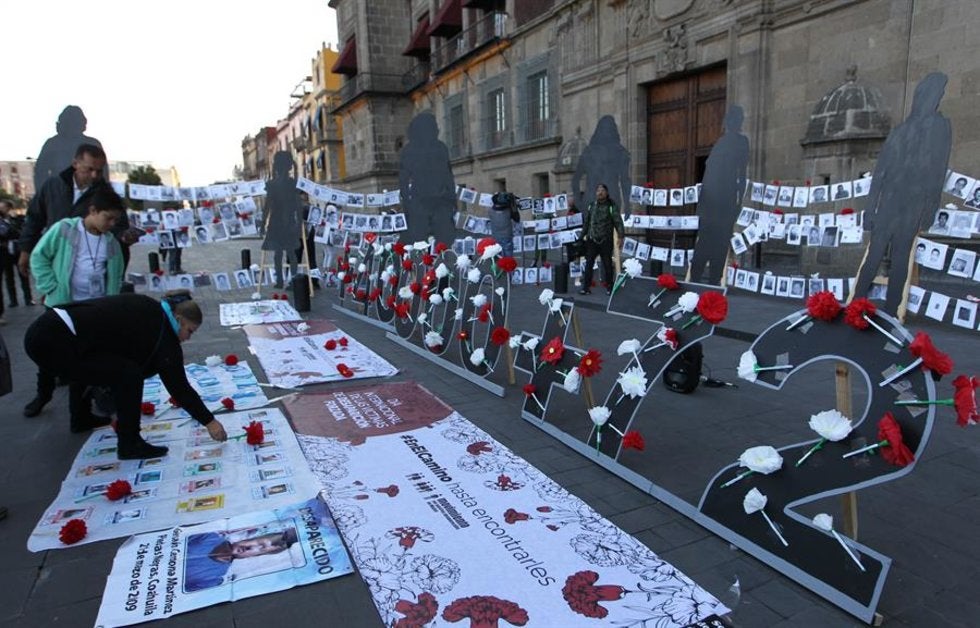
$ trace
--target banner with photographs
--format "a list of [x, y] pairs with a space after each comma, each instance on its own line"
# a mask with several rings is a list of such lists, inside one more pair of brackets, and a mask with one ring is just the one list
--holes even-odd
[[231, 602], [338, 577], [353, 572], [351, 562], [325, 504], [318, 497], [281, 508], [263, 510], [187, 528], [177, 527], [130, 538], [118, 550], [105, 588], [96, 623], [100, 627], [124, 626], [160, 619], [225, 602]]
[[472, 625], [592, 626], [601, 623], [611, 625], [688, 626], [728, 612], [722, 603], [666, 561], [414, 382], [399, 382], [296, 397], [286, 407], [299, 432], [302, 447], [321, 482], [331, 510], [386, 626], [443, 624], [469, 619]]
[[[110, 427], [94, 430], [76, 458], [53, 503], [45, 512], [28, 540], [28, 549], [33, 552], [67, 547], [59, 538], [60, 530], [69, 520], [84, 520], [88, 533], [77, 545], [211, 520], [289, 504], [318, 494], [319, 487], [300, 451], [293, 431], [279, 409], [265, 409], [224, 414], [220, 419], [231, 437], [223, 443], [213, 441], [205, 428], [193, 421], [161, 420], [143, 423], [143, 436], [151, 443], [169, 447], [168, 455], [160, 458], [119, 461], [116, 454], [116, 434]], [[263, 436], [261, 444], [248, 445], [242, 429], [253, 421], [262, 423]], [[115, 502], [108, 498], [109, 485], [118, 480], [128, 481], [131, 490]]]
[[351, 207], [372, 207], [376, 208], [396, 206], [400, 204], [400, 190], [365, 193], [352, 192], [321, 185], [303, 177], [298, 177], [296, 187], [312, 198], [338, 207], [342, 206]]
[[290, 321], [243, 326], [253, 355], [257, 356], [271, 384], [285, 388], [292, 388], [308, 384], [396, 375], [398, 371], [393, 365], [329, 321], [322, 320]]
[[222, 202], [194, 208], [188, 207], [173, 209], [147, 209], [143, 211], [128, 211], [128, 217], [131, 226], [142, 231], [138, 243], [166, 250], [190, 248], [193, 244], [207, 244], [259, 234], [257, 222], [260, 217], [257, 206], [251, 197], [233, 202]]
[[257, 300], [248, 302], [228, 303], [220, 303], [220, 325], [227, 326], [249, 325], [301, 320], [300, 314], [288, 301], [280, 300]]
[[[235, 181], [226, 183], [195, 187], [188, 187], [157, 185], [146, 185], [131, 183], [126, 184], [113, 182], [113, 186], [120, 195], [135, 200], [166, 202], [181, 202], [185, 201], [192, 204], [197, 204], [203, 201], [217, 201], [234, 197], [251, 197], [265, 194], [265, 180], [252, 180], [250, 181]], [[124, 189], [128, 187], [128, 195]]]
[[[207, 406], [215, 411], [223, 408], [222, 400], [226, 398], [231, 399], [237, 409], [242, 410], [264, 406], [269, 402], [250, 367], [246, 362], [242, 361], [231, 365], [223, 363], [210, 366], [199, 364], [186, 364], [184, 368], [188, 381]], [[144, 380], [142, 402], [153, 404], [152, 419], [190, 419], [190, 415], [184, 410], [171, 402], [172, 397], [163, 384], [158, 374]]]

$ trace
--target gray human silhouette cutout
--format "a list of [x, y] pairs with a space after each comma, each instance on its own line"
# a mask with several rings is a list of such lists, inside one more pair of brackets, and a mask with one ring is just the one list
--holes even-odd
[[[51, 176], [56, 175], [70, 166], [79, 145], [84, 144], [91, 144], [102, 148], [101, 143], [96, 139], [83, 134], [87, 127], [87, 120], [81, 108], [73, 104], [65, 107], [59, 116], [56, 126], [56, 134], [45, 141], [35, 163], [34, 176], [35, 191], [39, 191], [44, 182]], [[108, 181], [108, 174], [107, 169], [103, 176]]]
[[[579, 206], [586, 207], [595, 200], [595, 191], [600, 182], [607, 186], [609, 196], [618, 207], [622, 208], [625, 217], [629, 218], [631, 211], [629, 203], [631, 185], [630, 180], [630, 154], [621, 143], [620, 135], [613, 115], [605, 115], [600, 118], [589, 142], [578, 159], [577, 167], [572, 179], [571, 187], [577, 203], [581, 202]], [[585, 188], [583, 193], [581, 187], [581, 179], [585, 177]]]
[[870, 244], [856, 281], [852, 297], [866, 297], [889, 246], [891, 259], [888, 277], [885, 311], [895, 314], [903, 298], [913, 243], [919, 231], [931, 223], [935, 208], [939, 207], [950, 155], [952, 138], [950, 121], [937, 111], [948, 80], [946, 74], [935, 72], [924, 77], [916, 87], [910, 112], [906, 120], [889, 133], [875, 166], [865, 208], [865, 228], [871, 230]]
[[451, 244], [455, 237], [454, 213], [456, 208], [455, 184], [450, 164], [448, 148], [438, 137], [439, 132], [435, 117], [431, 112], [424, 112], [415, 116], [407, 128], [408, 142], [400, 152], [399, 185], [402, 205], [406, 214], [407, 228], [400, 237], [404, 241], [422, 241], [433, 235], [438, 242]]
[[699, 282], [707, 265], [709, 283], [720, 284], [724, 269], [733, 228], [741, 210], [741, 201], [744, 194], [749, 153], [749, 141], [741, 132], [744, 115], [742, 107], [733, 104], [728, 110], [724, 122], [724, 133], [714, 145], [707, 160], [697, 211], [699, 218], [698, 236], [691, 264], [691, 281]]
[[286, 254], [292, 277], [296, 274], [297, 262], [294, 251], [300, 242], [301, 232], [300, 228], [302, 205], [299, 191], [296, 187], [296, 181], [293, 175], [296, 165], [290, 153], [286, 151], [279, 151], [274, 156], [273, 161], [272, 178], [266, 182], [266, 207], [267, 219], [265, 237], [261, 249], [274, 252], [274, 266], [276, 274], [276, 288], [283, 287], [283, 274], [282, 269], [283, 253]]

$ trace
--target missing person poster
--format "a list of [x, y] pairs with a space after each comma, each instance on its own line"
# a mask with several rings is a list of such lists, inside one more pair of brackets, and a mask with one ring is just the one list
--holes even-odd
[[131, 537], [118, 551], [108, 578], [96, 624], [100, 627], [123, 626], [159, 619], [224, 602], [234, 601], [329, 579], [352, 572], [352, 566], [326, 505], [318, 497], [286, 508], [255, 512], [191, 527], [179, 527]]

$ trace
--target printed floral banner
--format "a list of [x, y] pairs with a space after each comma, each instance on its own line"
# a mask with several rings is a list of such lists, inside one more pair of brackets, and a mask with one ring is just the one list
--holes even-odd
[[119, 549], [107, 582], [96, 625], [101, 627], [124, 626], [168, 617], [200, 608], [283, 590], [352, 573], [352, 566], [325, 504], [315, 499], [278, 509], [258, 511], [189, 528], [180, 527], [132, 537]]
[[[192, 524], [293, 503], [317, 494], [318, 488], [287, 421], [279, 410], [268, 409], [232, 413], [219, 417], [232, 438], [223, 443], [212, 441], [206, 429], [192, 420], [160, 420], [143, 424], [143, 436], [151, 443], [169, 447], [168, 455], [160, 458], [120, 461], [116, 455], [116, 433], [109, 427], [94, 431], [77, 457], [54, 502], [45, 512], [28, 541], [28, 549], [34, 552], [67, 547], [59, 536], [70, 520], [84, 521], [85, 536], [71, 540], [79, 544], [127, 536], [180, 525]], [[262, 423], [262, 443], [254, 445], [246, 443], [242, 429], [253, 421]], [[109, 485], [123, 479], [128, 485], [121, 495], [113, 495]]]
[[728, 609], [697, 584], [415, 383], [403, 382], [306, 395], [287, 401], [287, 410], [300, 433], [300, 444], [323, 486], [326, 499], [386, 625], [425, 626], [470, 620], [471, 626], [593, 626], [599, 623], [640, 626], [687, 626], [703, 620], [710, 626]]
[[259, 300], [255, 301], [232, 303], [220, 303], [220, 325], [225, 326], [246, 325], [298, 320], [302, 318], [299, 313], [288, 301], [280, 300]]
[[318, 320], [301, 321], [297, 320], [244, 326], [252, 351], [257, 356], [271, 383], [278, 386], [290, 388], [308, 384], [354, 379], [391, 376], [399, 372], [394, 366], [328, 321]]

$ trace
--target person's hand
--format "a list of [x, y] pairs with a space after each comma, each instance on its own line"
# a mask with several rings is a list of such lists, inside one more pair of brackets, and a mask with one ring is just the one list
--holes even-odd
[[141, 234], [141, 230], [134, 228], [130, 228], [120, 234], [120, 239], [122, 243], [127, 245], [131, 245], [137, 242]]
[[226, 432], [222, 424], [218, 419], [214, 419], [213, 421], [207, 424], [206, 428], [211, 438], [216, 441], [221, 442], [226, 441], [228, 437]]
[[19, 256], [17, 264], [20, 274], [26, 277], [29, 273], [29, 253], [22, 251]]

